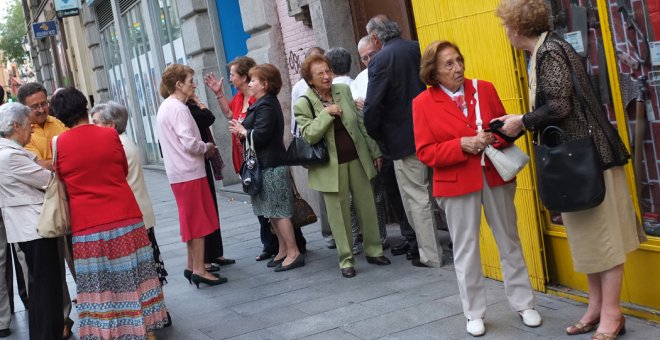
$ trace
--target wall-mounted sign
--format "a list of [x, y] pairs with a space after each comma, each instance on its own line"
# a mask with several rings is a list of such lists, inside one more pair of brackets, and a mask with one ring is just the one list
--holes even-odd
[[564, 34], [564, 39], [570, 44], [571, 44], [574, 49], [578, 54], [586, 52], [585, 51], [582, 36], [582, 32], [580, 31], [575, 31], [573, 32], [569, 32]]
[[649, 42], [651, 53], [651, 62], [653, 66], [657, 66], [660, 65], [660, 41]]
[[55, 6], [56, 12], [58, 17], [62, 18], [71, 16], [75, 16], [79, 15], [80, 11], [79, 9], [80, 5], [80, 0], [55, 0]]
[[57, 25], [55, 20], [51, 20], [53, 21], [49, 21], [34, 23], [32, 25], [33, 34], [35, 39], [39, 39], [57, 35]]

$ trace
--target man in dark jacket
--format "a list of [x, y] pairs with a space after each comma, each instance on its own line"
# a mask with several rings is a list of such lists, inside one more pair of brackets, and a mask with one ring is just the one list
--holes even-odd
[[415, 231], [419, 250], [419, 259], [415, 259], [414, 248], [409, 254], [415, 266], [438, 267], [442, 265], [442, 249], [439, 245], [433, 221], [428, 189], [428, 168], [419, 161], [415, 152], [412, 112], [412, 100], [426, 88], [419, 76], [421, 55], [419, 43], [400, 38], [401, 31], [397, 23], [382, 14], [369, 19], [366, 29], [374, 44], [383, 46], [381, 50], [372, 57], [368, 69], [368, 88], [364, 106], [364, 124], [370, 136], [377, 141], [384, 155], [394, 160], [394, 167], [407, 217]]

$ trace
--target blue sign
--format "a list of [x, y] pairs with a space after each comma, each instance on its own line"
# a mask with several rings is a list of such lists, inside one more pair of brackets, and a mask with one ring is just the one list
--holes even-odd
[[32, 28], [35, 39], [39, 39], [44, 38], [49, 36], [53, 36], [57, 35], [57, 25], [55, 20], [51, 20], [53, 21], [49, 21], [34, 23], [32, 24]]
[[78, 0], [55, 0], [55, 7], [57, 16], [61, 18], [79, 15], [79, 11], [80, 1]]

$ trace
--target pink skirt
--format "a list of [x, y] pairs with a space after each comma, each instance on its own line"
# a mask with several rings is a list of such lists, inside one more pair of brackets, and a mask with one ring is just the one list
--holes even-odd
[[179, 183], [171, 184], [177, 205], [180, 224], [180, 232], [183, 242], [203, 237], [211, 233], [220, 228], [218, 216], [216, 212], [207, 179], [204, 177], [199, 179]]

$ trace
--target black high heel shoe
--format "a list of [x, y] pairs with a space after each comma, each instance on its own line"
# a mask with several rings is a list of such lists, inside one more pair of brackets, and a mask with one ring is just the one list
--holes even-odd
[[[191, 270], [185, 269], [184, 270], [184, 276], [189, 282], [189, 284], [192, 284], [192, 276], [193, 272]], [[220, 276], [220, 274], [216, 272], [211, 273], [211, 274], [219, 278]]]
[[213, 286], [222, 284], [227, 282], [227, 278], [219, 276], [217, 280], [211, 280], [201, 276], [192, 273], [191, 280], [196, 286], [199, 290], [199, 285], [200, 283], [204, 283], [210, 286]]
[[305, 261], [304, 256], [305, 255], [299, 254], [294, 261], [287, 265], [286, 266], [281, 263], [273, 270], [276, 272], [280, 272], [289, 270], [301, 267], [305, 265]]

